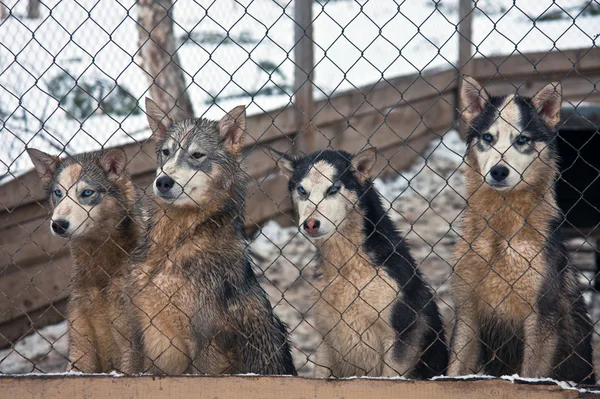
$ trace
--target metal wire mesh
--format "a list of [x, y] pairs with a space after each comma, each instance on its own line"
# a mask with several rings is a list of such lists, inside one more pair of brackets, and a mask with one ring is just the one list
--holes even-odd
[[[481, 288], [494, 274], [500, 277], [499, 302], [487, 305], [501, 318], [513, 295], [540, 316], [541, 290], [528, 298], [517, 280], [532, 273], [544, 292], [560, 293], [551, 301], [564, 303], [569, 288], [591, 316], [587, 335], [597, 347], [598, 293], [597, 202], [598, 89], [600, 57], [596, 44], [600, 4], [596, 1], [314, 1], [100, 0], [92, 3], [73, 0], [15, 1], [0, 1], [0, 113], [3, 143], [0, 155], [0, 253], [3, 275], [0, 285], [0, 372], [5, 374], [75, 370], [90, 372], [212, 373], [273, 372], [277, 349], [266, 354], [261, 345], [282, 331], [259, 332], [272, 309], [283, 322], [297, 374], [341, 377], [345, 374], [414, 376], [414, 363], [405, 368], [398, 360], [430, 349], [415, 341], [400, 343], [393, 306], [414, 303], [405, 289], [365, 246], [369, 235], [357, 239], [337, 231], [355, 249], [330, 257], [322, 242], [312, 242], [296, 207], [302, 200], [278, 170], [265, 145], [295, 158], [326, 148], [355, 153], [376, 146], [378, 158], [371, 173], [384, 210], [410, 246], [417, 270], [431, 291], [441, 317], [450, 360], [463, 361], [450, 337], [461, 313], [450, 283], [467, 247], [490, 267], [481, 278]], [[543, 162], [559, 162], [555, 203], [551, 185], [523, 218], [523, 229], [536, 228], [529, 218], [547, 205], [563, 216], [533, 241], [534, 255], [517, 245], [495, 228], [497, 209], [481, 216], [506, 245], [493, 259], [474, 250], [479, 233], [462, 247], [475, 199], [467, 188], [473, 167], [465, 152], [468, 127], [459, 124], [463, 109], [459, 101], [462, 75], [473, 75], [489, 94], [532, 95], [552, 81], [562, 85], [563, 105], [555, 137], [526, 156], [539, 161], [546, 148], [556, 148], [556, 156]], [[209, 162], [180, 164], [186, 177], [176, 182], [183, 192], [203, 175], [201, 186], [236, 185], [213, 173], [231, 160], [222, 151], [234, 153], [241, 169], [230, 176], [244, 180], [245, 196], [219, 195], [199, 204], [196, 197], [186, 194], [198, 220], [178, 213], [156, 198], [157, 176], [176, 174], [164, 150]], [[234, 258], [207, 258], [233, 264], [246, 256], [261, 285], [231, 283], [235, 269], [224, 268], [209, 283], [201, 277], [204, 258], [215, 248]], [[561, 263], [547, 254], [553, 231], [565, 233], [569, 272], [559, 269], [553, 279], [539, 266]], [[508, 281], [498, 266], [511, 249], [525, 267], [516, 281]], [[513, 132], [535, 130], [510, 117], [511, 104], [494, 104], [497, 115]], [[187, 137], [198, 131], [222, 134], [226, 148], [205, 142], [189, 148]], [[39, 160], [50, 174], [46, 180], [34, 171], [26, 150], [33, 148], [61, 158]], [[80, 237], [100, 237], [124, 206], [130, 213], [90, 252]], [[493, 146], [492, 151], [522, 176], [540, 165], [532, 161], [518, 172], [508, 150]], [[520, 356], [528, 355], [527, 327], [517, 323], [509, 335], [521, 343]], [[491, 359], [502, 360], [510, 341], [491, 348], [474, 335]], [[188, 248], [183, 244], [201, 229], [213, 244]], [[240, 212], [230, 220], [210, 211], [221, 202]], [[55, 223], [71, 218], [81, 232], [55, 237], [64, 228]], [[350, 338], [343, 351], [330, 347], [342, 326]], [[119, 235], [125, 219], [142, 243]], [[318, 167], [316, 179], [335, 186], [337, 179]], [[237, 113], [229, 123], [223, 117], [240, 105], [247, 107], [243, 122]], [[105, 320], [103, 331], [86, 332], [89, 319]], [[336, 352], [328, 365], [316, 354], [326, 346]], [[121, 359], [138, 356], [143, 367], [126, 369]], [[134, 200], [121, 193], [128, 181], [141, 195]], [[362, 210], [355, 192], [342, 190], [343, 198]], [[202, 298], [191, 302], [190, 309], [181, 307], [182, 295], [191, 293]], [[337, 274], [325, 285], [322, 265], [333, 266]], [[557, 317], [550, 329], [573, 328], [567, 319]], [[211, 119], [221, 123], [198, 122], [170, 125], [188, 118]], [[480, 143], [485, 132], [471, 125], [472, 139]], [[164, 126], [172, 129], [155, 141], [146, 140]], [[345, 224], [321, 210], [323, 223]], [[230, 229], [248, 234], [248, 240], [221, 233]], [[393, 297], [390, 303], [365, 303], [365, 298], [380, 298]], [[157, 102], [154, 114], [143, 101], [146, 96]], [[251, 352], [262, 366], [249, 367]], [[468, 372], [491, 371], [483, 363]], [[355, 359], [368, 355], [375, 358], [358, 365]], [[140, 289], [132, 275], [148, 280]], [[310, 200], [315, 209], [329, 200]], [[413, 320], [405, 330], [424, 326]], [[93, 189], [84, 186], [91, 180], [101, 185]], [[324, 302], [336, 311], [323, 314]], [[81, 195], [90, 189], [95, 202]], [[214, 230], [205, 230], [207, 214]], [[525, 186], [535, 192], [536, 186], [522, 179]], [[179, 367], [166, 370], [171, 358]], [[66, 169], [74, 178], [63, 183]], [[93, 175], [99, 166], [104, 177]], [[238, 128], [244, 144], [236, 141]], [[356, 234], [366, 234], [358, 224]]]

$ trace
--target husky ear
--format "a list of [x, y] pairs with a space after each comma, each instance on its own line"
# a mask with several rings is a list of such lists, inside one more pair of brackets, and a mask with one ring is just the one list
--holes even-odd
[[270, 147], [266, 147], [272, 159], [276, 162], [277, 166], [284, 175], [290, 180], [294, 172], [294, 164], [295, 158], [287, 154], [277, 151]]
[[236, 154], [242, 149], [244, 135], [246, 128], [246, 111], [245, 106], [237, 106], [230, 111], [219, 121], [218, 126], [219, 133], [221, 137], [221, 140], [229, 151]]
[[167, 131], [173, 122], [170, 116], [166, 112], [162, 111], [158, 105], [152, 100], [147, 96], [145, 100], [146, 109], [146, 113], [150, 129], [151, 129], [152, 133], [151, 137], [155, 142], [159, 142], [163, 140], [167, 137]]
[[52, 180], [60, 163], [60, 160], [58, 156], [53, 156], [36, 149], [30, 148], [26, 150], [33, 163], [35, 168], [40, 176], [43, 183], [48, 185]]
[[118, 178], [122, 176], [125, 170], [127, 163], [127, 158], [126, 154], [124, 150], [120, 148], [113, 148], [103, 152], [101, 156], [99, 161], [100, 165], [104, 171], [108, 174], [110, 178]]
[[460, 95], [461, 113], [462, 117], [467, 124], [470, 124], [484, 109], [489, 97], [485, 90], [473, 77], [465, 75], [462, 79], [461, 86]]
[[553, 127], [560, 121], [560, 111], [562, 103], [562, 89], [561, 84], [557, 82], [554, 82], [547, 85], [538, 92], [532, 99], [532, 103], [536, 111], [540, 116], [549, 126]]
[[376, 163], [377, 159], [377, 152], [376, 148], [368, 148], [353, 157], [351, 163], [357, 177], [361, 182], [366, 180], [370, 178], [373, 169]]

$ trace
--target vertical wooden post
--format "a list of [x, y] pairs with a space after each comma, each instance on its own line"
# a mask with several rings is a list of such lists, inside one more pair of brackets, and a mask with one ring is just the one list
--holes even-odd
[[472, 0], [460, 0], [459, 5], [459, 24], [458, 28], [459, 36], [459, 48], [458, 69], [463, 73], [467, 71], [463, 71], [473, 54], [472, 47], [472, 27], [473, 5]]
[[313, 0], [295, 0], [295, 8], [294, 12], [295, 26], [295, 34], [294, 61], [296, 65], [294, 76], [294, 104], [296, 107], [296, 116], [295, 120], [297, 129], [296, 143], [298, 150], [304, 153], [309, 153], [315, 150], [315, 130], [312, 124], [312, 118], [314, 115], [313, 82], [314, 57], [312, 37], [312, 8]]
[[[469, 61], [473, 55], [472, 34], [473, 0], [459, 0], [459, 24], [458, 28], [459, 36], [459, 46], [458, 50], [459, 54], [458, 61], [456, 66], [460, 74], [461, 75], [470, 74], [470, 65]], [[460, 117], [458, 129], [463, 138], [467, 136], [468, 129], [464, 121]], [[461, 80], [458, 87], [456, 100], [457, 108], [460, 108], [460, 101], [459, 97]]]

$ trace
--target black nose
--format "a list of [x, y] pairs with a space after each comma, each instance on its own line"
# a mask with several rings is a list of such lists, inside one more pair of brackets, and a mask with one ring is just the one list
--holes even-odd
[[51, 227], [52, 229], [55, 233], [60, 235], [65, 234], [69, 226], [69, 222], [63, 219], [59, 219], [52, 222]]
[[162, 193], [164, 193], [168, 191], [173, 187], [175, 183], [174, 180], [167, 176], [162, 176], [156, 180], [156, 186], [158, 190]]
[[497, 165], [493, 167], [492, 167], [490, 171], [490, 173], [493, 179], [499, 182], [505, 180], [509, 173], [509, 169], [505, 166], [501, 165]]

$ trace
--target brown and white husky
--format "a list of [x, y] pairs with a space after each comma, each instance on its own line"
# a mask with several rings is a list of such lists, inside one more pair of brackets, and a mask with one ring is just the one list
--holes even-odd
[[465, 77], [462, 83], [461, 96], [464, 118], [468, 125], [466, 183], [468, 206], [462, 218], [462, 227], [455, 250], [456, 263], [452, 281], [457, 320], [454, 329], [449, 370], [450, 376], [483, 372], [497, 376], [517, 373], [524, 377], [548, 377], [580, 383], [593, 383], [595, 379], [592, 362], [592, 327], [581, 292], [577, 285], [574, 268], [570, 264], [559, 230], [562, 218], [555, 196], [555, 183], [558, 173], [558, 157], [556, 145], [557, 126], [562, 100], [560, 83], [548, 84], [531, 98], [516, 95], [490, 96], [480, 84], [471, 77]]
[[140, 365], [132, 349], [134, 330], [127, 310], [128, 299], [125, 295], [125, 287], [128, 276], [128, 263], [139, 240], [143, 234], [145, 223], [138, 196], [131, 181], [124, 173], [127, 162], [125, 152], [120, 149], [112, 149], [99, 153], [82, 154], [62, 159], [34, 149], [27, 150], [46, 188], [46, 195], [52, 209], [51, 222], [51, 234], [68, 239], [74, 262], [71, 293], [68, 308], [69, 359], [72, 369], [86, 373], [97, 373], [115, 370], [127, 373], [137, 372]]

